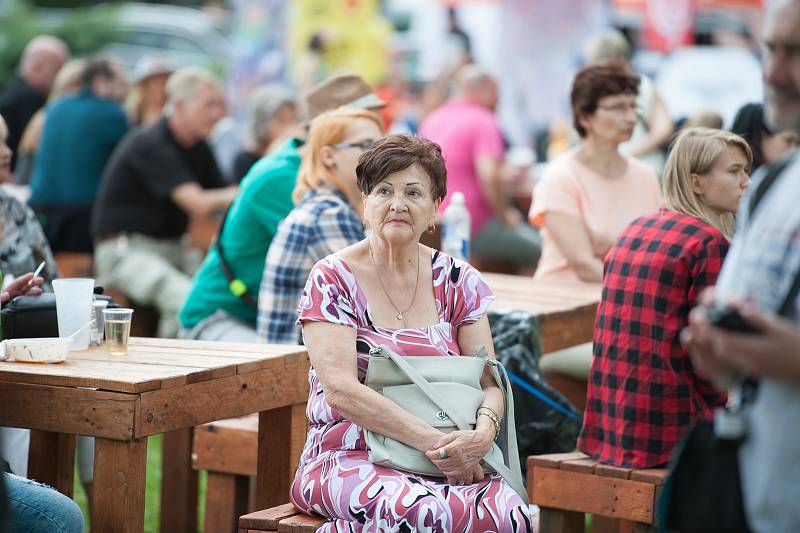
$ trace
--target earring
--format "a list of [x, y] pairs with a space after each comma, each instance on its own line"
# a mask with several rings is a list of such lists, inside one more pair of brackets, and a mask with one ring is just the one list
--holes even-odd
[[436, 229], [435, 223], [431, 223], [427, 230], [428, 235], [429, 234], [431, 234], [435, 233], [435, 229]]

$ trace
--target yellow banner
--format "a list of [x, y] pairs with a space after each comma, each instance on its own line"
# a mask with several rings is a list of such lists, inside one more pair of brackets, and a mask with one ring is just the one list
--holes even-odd
[[[290, 59], [296, 81], [300, 84], [319, 81], [329, 75], [341, 72], [355, 73], [362, 76], [368, 83], [375, 85], [383, 80], [387, 71], [387, 43], [392, 31], [391, 25], [380, 15], [378, 0], [293, 0], [292, 5], [293, 12], [290, 25]], [[321, 46], [314, 51], [311, 46], [312, 40]]]

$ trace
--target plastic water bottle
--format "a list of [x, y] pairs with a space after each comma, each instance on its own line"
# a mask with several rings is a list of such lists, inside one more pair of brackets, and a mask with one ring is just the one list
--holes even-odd
[[454, 191], [450, 203], [444, 212], [444, 219], [442, 244], [443, 252], [455, 258], [465, 261], [469, 260], [470, 236], [471, 220], [470, 215], [466, 207], [463, 193]]

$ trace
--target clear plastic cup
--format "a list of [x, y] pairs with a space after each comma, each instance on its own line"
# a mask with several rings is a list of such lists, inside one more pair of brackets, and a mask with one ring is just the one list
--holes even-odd
[[[88, 323], [92, 317], [92, 308], [94, 284], [94, 279], [88, 278], [66, 278], [53, 280], [53, 285], [56, 301], [58, 328], [60, 337], [68, 337]], [[72, 338], [71, 350], [83, 350], [88, 348], [90, 335], [90, 328], [85, 328]]]
[[90, 330], [90, 344], [95, 345], [101, 345], [104, 337], [104, 326], [103, 311], [107, 306], [109, 302], [106, 300], [99, 300], [95, 299], [92, 306], [94, 323]]
[[104, 329], [106, 349], [107, 353], [111, 355], [126, 355], [133, 311], [132, 309], [122, 308], [114, 308], [110, 309], [106, 308], [103, 312]]

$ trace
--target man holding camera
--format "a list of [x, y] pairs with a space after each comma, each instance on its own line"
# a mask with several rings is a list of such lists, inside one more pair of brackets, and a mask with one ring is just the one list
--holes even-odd
[[[738, 217], [739, 227], [713, 294], [706, 294], [704, 305], [692, 311], [689, 328], [684, 331], [683, 339], [690, 351], [697, 370], [725, 386], [744, 376], [757, 379], [759, 383], [755, 398], [745, 412], [747, 435], [738, 453], [745, 509], [749, 526], [754, 531], [784, 532], [800, 531], [800, 510], [792, 487], [800, 477], [800, 298], [795, 296], [782, 317], [777, 314], [800, 274], [800, 210], [796, 207], [800, 192], [800, 157], [795, 157], [775, 173], [770, 187], [759, 186], [771, 172], [763, 171], [755, 176], [748, 193], [759, 200], [751, 214], [752, 199], [744, 198]], [[800, 130], [800, 0], [779, 0], [771, 5], [765, 24], [764, 85], [766, 118], [772, 128]], [[729, 311], [723, 319], [711, 320], [709, 310], [722, 307], [736, 311], [750, 332], [731, 328], [735, 313]]]

